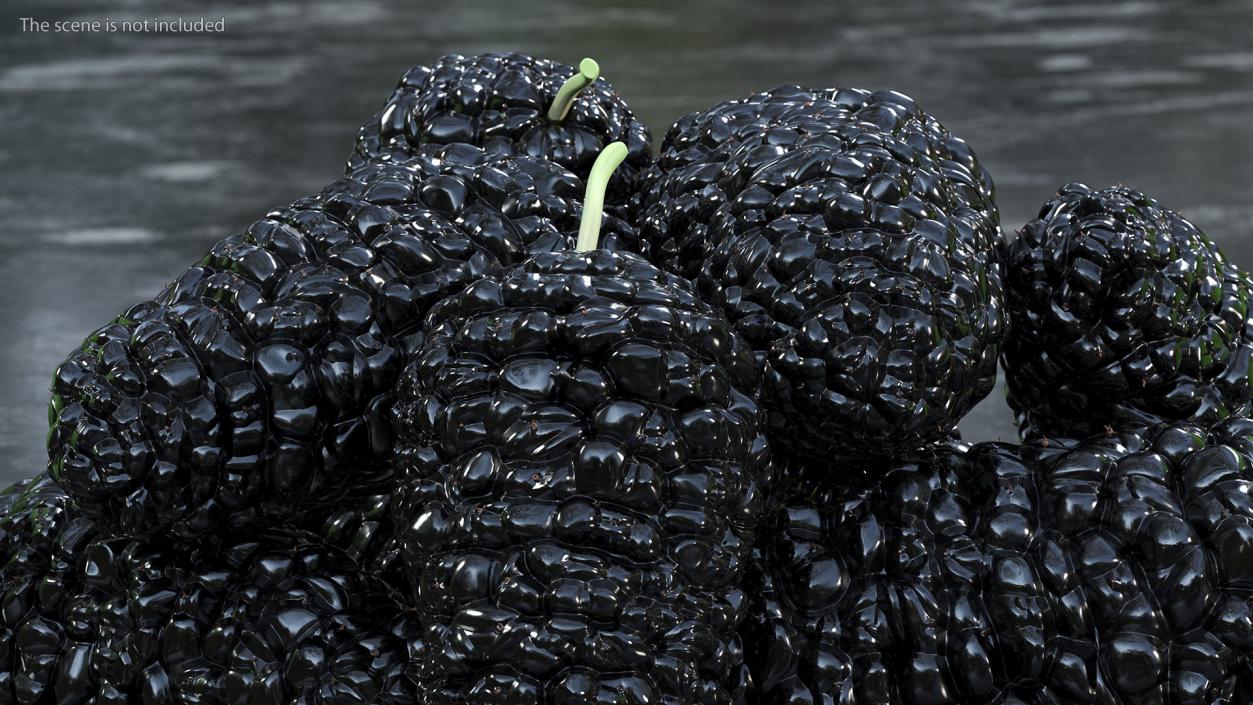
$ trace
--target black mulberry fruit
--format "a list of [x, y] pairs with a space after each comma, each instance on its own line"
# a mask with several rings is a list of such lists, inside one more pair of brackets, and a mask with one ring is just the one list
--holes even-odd
[[[736, 631], [747, 606], [739, 581], [751, 547], [760, 499], [757, 482], [769, 460], [761, 416], [753, 398], [757, 374], [751, 350], [716, 310], [699, 300], [689, 284], [629, 253], [596, 250], [542, 254], [503, 274], [487, 276], [431, 310], [424, 344], [405, 373], [396, 411], [399, 490], [394, 505], [428, 657], [417, 665], [424, 702], [597, 703], [740, 703], [747, 681]], [[598, 177], [589, 178], [589, 213]], [[600, 163], [612, 169], [614, 145]]]
[[[134, 534], [170, 531], [185, 537], [282, 523], [310, 510], [337, 503], [349, 489], [359, 495], [387, 487], [392, 441], [386, 411], [410, 351], [420, 341], [423, 318], [431, 304], [537, 252], [564, 247], [581, 210], [582, 181], [549, 160], [491, 155], [469, 145], [435, 145], [401, 163], [367, 164], [312, 197], [301, 199], [218, 244], [153, 300], [138, 304], [95, 333], [60, 366], [54, 378], [49, 441], [50, 472], [87, 517]], [[630, 230], [620, 220], [607, 220], [608, 240]]]
[[616, 90], [599, 75], [599, 67], [590, 59], [584, 59], [578, 68], [517, 53], [489, 53], [473, 56], [447, 55], [428, 66], [417, 66], [406, 72], [380, 112], [361, 128], [357, 144], [348, 162], [350, 170], [372, 161], [401, 160], [426, 145], [472, 144], [494, 154], [511, 154], [551, 160], [585, 179], [599, 153], [609, 142], [622, 141], [630, 150], [625, 164], [617, 170], [609, 191], [611, 203], [628, 200], [638, 175], [651, 163], [651, 140], [647, 128], [638, 120]]
[[764, 359], [771, 433], [794, 453], [823, 458], [833, 453], [847, 457], [896, 455], [944, 437], [993, 386], [1004, 323], [997, 249], [1002, 237], [990, 178], [969, 147], [902, 94], [849, 89], [811, 90], [782, 87], [681, 118], [667, 135], [659, 161], [642, 182], [641, 238], [649, 255], [667, 269], [697, 279], [701, 294], [721, 307]]
[[1190, 419], [1203, 424], [1243, 412], [1253, 394], [1250, 384], [1250, 356], [1253, 349], [1253, 320], [1249, 313], [1251, 281], [1194, 225], [1142, 193], [1121, 186], [1096, 191], [1078, 182], [1065, 185], [1009, 247], [1006, 259], [1007, 301], [1012, 327], [1003, 352], [1009, 398], [1026, 433], [1081, 435], [1098, 432], [1104, 425]]
[[1208, 429], [1187, 424], [1129, 428], [1067, 447], [1045, 442], [940, 447], [854, 482], [832, 483], [830, 469], [802, 463], [780, 464], [784, 477], [769, 502], [749, 591], [756, 599], [743, 638], [762, 703], [1074, 705], [1097, 703], [1206, 705], [1251, 702], [1253, 686], [1253, 420], [1239, 417]]

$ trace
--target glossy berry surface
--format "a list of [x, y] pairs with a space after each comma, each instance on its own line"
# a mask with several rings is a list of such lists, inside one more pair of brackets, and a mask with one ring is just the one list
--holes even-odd
[[744, 633], [760, 703], [1077, 705], [1094, 703], [1207, 705], [1249, 702], [1253, 689], [1253, 421], [1242, 417], [1208, 429], [1180, 423], [1099, 436], [1078, 444], [944, 446], [887, 468], [859, 484], [826, 484], [829, 470], [793, 464], [768, 504], [754, 577], [747, 591], [757, 597]]
[[818, 457], [896, 455], [945, 436], [968, 410], [992, 389], [1004, 326], [1000, 271], [995, 252], [1002, 237], [990, 178], [969, 147], [902, 94], [848, 89], [812, 90], [784, 86], [681, 118], [668, 133], [656, 167], [645, 176], [641, 202], [641, 235], [649, 255], [665, 268], [697, 279], [702, 295], [719, 305], [764, 359], [771, 433], [793, 452]]
[[597, 251], [542, 254], [502, 275], [486, 277], [432, 310], [425, 343], [406, 372], [396, 410], [399, 490], [393, 503], [429, 658], [417, 664], [423, 702], [564, 703], [740, 703], [746, 683], [737, 631], [747, 605], [740, 583], [761, 504], [758, 482], [768, 462], [760, 411], [753, 400], [757, 373], [751, 350], [716, 311], [698, 299], [688, 284], [633, 255]]
[[381, 111], [362, 127], [354, 151], [348, 162], [350, 170], [370, 162], [403, 160], [424, 146], [444, 144], [472, 144], [494, 154], [519, 155], [548, 159], [585, 179], [602, 148], [614, 141], [622, 141], [630, 149], [626, 162], [615, 171], [608, 202], [626, 201], [632, 193], [637, 175], [651, 163], [651, 138], [646, 127], [634, 115], [627, 104], [603, 77], [582, 89], [562, 121], [551, 121], [546, 115], [563, 83], [577, 72], [574, 66], [513, 52], [444, 56], [428, 66], [415, 66], [402, 77]]
[[398, 533], [392, 519], [391, 507], [392, 493], [390, 486], [372, 494], [349, 497], [337, 506], [309, 516], [298, 528], [316, 535], [323, 543], [338, 550], [394, 593], [402, 595], [407, 593], [409, 584], [400, 550]]
[[[349, 490], [359, 494], [387, 486], [392, 440], [386, 412], [428, 307], [480, 278], [536, 253], [565, 245], [581, 214], [582, 181], [548, 160], [491, 155], [468, 145], [431, 146], [403, 163], [367, 164], [313, 196], [301, 199], [220, 242], [154, 299], [137, 305], [91, 335], [54, 375], [49, 443], [50, 471], [86, 516], [137, 535], [164, 532], [193, 536], [281, 523], [317, 507], [332, 505]], [[609, 217], [604, 228], [607, 245], [631, 229]]]
[[142, 540], [106, 535], [72, 510], [66, 497], [45, 475], [25, 486], [0, 522], [0, 703], [29, 705], [83, 703], [95, 705], [132, 703], [221, 705], [245, 703], [404, 705], [415, 701], [405, 670], [410, 656], [407, 622], [392, 594], [359, 570], [358, 565], [311, 534], [288, 532], [209, 540], [190, 550], [158, 539]]
[[1160, 419], [1211, 422], [1241, 411], [1253, 395], [1249, 377], [1253, 330], [1249, 309], [1251, 285], [1248, 275], [1226, 259], [1217, 246], [1192, 224], [1140, 192], [1122, 186], [1098, 190], [1073, 182], [1061, 188], [1007, 249], [1007, 300], [1013, 326], [1004, 351], [1009, 398], [1027, 432], [1071, 434], [1100, 431], [1101, 425]]

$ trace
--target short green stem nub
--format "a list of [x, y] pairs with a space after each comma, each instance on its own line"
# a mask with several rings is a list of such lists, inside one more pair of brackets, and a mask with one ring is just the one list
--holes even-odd
[[599, 67], [596, 61], [590, 58], [585, 58], [580, 61], [578, 71], [561, 86], [547, 113], [548, 119], [554, 122], [560, 122], [564, 120], [578, 94], [581, 90], [595, 81], [599, 76]]
[[587, 180], [583, 209], [575, 251], [582, 252], [597, 249], [607, 186], [612, 174], [628, 155], [628, 149], [623, 142], [613, 142], [603, 149], [593, 165]]

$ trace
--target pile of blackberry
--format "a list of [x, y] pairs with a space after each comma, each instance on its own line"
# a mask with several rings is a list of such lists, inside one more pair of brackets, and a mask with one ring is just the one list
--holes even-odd
[[[991, 178], [968, 145], [901, 93], [782, 86], [681, 117], [653, 159], [647, 130], [589, 59], [576, 67], [515, 53], [447, 57], [407, 72], [381, 111], [362, 126], [344, 176], [215, 245], [163, 291], [97, 330], [58, 369], [53, 379], [48, 471], [0, 493], [0, 703], [161, 704], [859, 705], [1232, 705], [1253, 700], [1253, 450], [1249, 278], [1192, 224], [1135, 190], [1067, 184], [1010, 243], [1002, 232]], [[962, 443], [955, 426], [993, 387], [1000, 361], [1024, 443]]]
[[[633, 145], [637, 168], [648, 134], [602, 80], [570, 95], [569, 110], [536, 130], [487, 140], [416, 139], [404, 148], [352, 159], [348, 174], [218, 243], [154, 299], [132, 307], [92, 335], [58, 368], [53, 383], [48, 473], [4, 494], [0, 567], [5, 643], [0, 657], [0, 702], [405, 703], [416, 697], [411, 662], [424, 650], [412, 607], [402, 593], [404, 572], [390, 510], [393, 492], [391, 407], [406, 363], [422, 344], [426, 311], [440, 300], [545, 251], [569, 248], [582, 216], [586, 155], [622, 136]], [[603, 248], [636, 248], [634, 227], [620, 218], [634, 186], [619, 174], [599, 229]], [[511, 55], [507, 69], [554, 76], [561, 65]], [[462, 67], [495, 65], [488, 55]], [[482, 115], [481, 124], [517, 115]]]
[[347, 494], [385, 489], [389, 480], [391, 438], [386, 417], [395, 386], [421, 331], [427, 309], [444, 297], [532, 253], [566, 245], [562, 233], [576, 215], [583, 184], [576, 176], [548, 162], [527, 157], [493, 157], [467, 144], [430, 150], [403, 164], [369, 164], [222, 241], [152, 300], [136, 305], [96, 332], [56, 371], [53, 386], [49, 471], [88, 516], [132, 533], [172, 532], [186, 537], [283, 523], [307, 511], [336, 504]]
[[1069, 183], [1006, 248], [1006, 292], [1010, 321], [1003, 362], [1009, 394], [1027, 443], [965, 445], [950, 439], [847, 477], [847, 463], [781, 456], [776, 447], [773, 481], [747, 590], [756, 600], [743, 637], [761, 703], [1244, 703], [1253, 698], [1253, 418], [1248, 417], [1248, 278], [1191, 224], [1144, 195], [1121, 186], [1100, 191]]

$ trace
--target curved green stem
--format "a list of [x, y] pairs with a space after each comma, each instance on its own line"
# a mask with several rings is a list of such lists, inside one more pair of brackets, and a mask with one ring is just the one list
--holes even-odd
[[595, 81], [599, 76], [599, 67], [596, 61], [590, 58], [584, 58], [580, 62], [577, 72], [561, 86], [547, 113], [548, 119], [554, 122], [560, 122], [564, 120], [578, 94], [581, 90]]
[[613, 142], [603, 149], [594, 163], [587, 180], [583, 209], [575, 251], [584, 252], [597, 249], [606, 192], [609, 180], [613, 173], [626, 157], [628, 153], [626, 145], [621, 142]]

